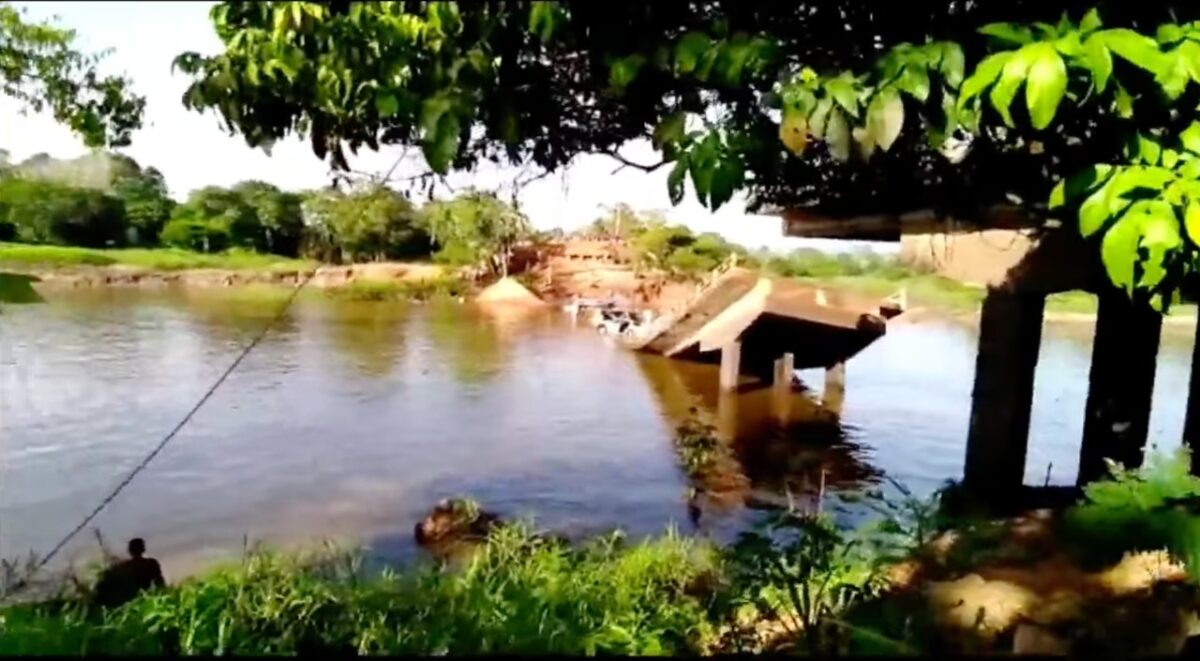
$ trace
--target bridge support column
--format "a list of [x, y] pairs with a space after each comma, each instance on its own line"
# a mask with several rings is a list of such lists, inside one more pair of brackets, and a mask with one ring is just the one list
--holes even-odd
[[1077, 484], [1082, 485], [1107, 475], [1106, 458], [1130, 468], [1141, 466], [1148, 433], [1152, 395], [1161, 330], [1161, 315], [1142, 303], [1135, 303], [1123, 292], [1115, 290], [1100, 295], [1095, 332]]
[[1183, 443], [1191, 452], [1191, 470], [1193, 475], [1200, 475], [1200, 448], [1200, 366], [1200, 324], [1197, 324], [1195, 339], [1191, 363], [1187, 405], [1183, 437]]
[[792, 393], [792, 382], [794, 374], [794, 357], [792, 353], [786, 353], [774, 362], [772, 389], [772, 401], [776, 416], [780, 422], [785, 424], [790, 420]]
[[739, 341], [735, 340], [722, 348], [719, 376], [719, 389], [723, 392], [733, 392], [737, 389], [740, 371], [741, 346]]
[[1039, 294], [1022, 294], [990, 289], [983, 303], [964, 474], [964, 487], [985, 498], [1018, 491], [1023, 483], [1033, 396], [1034, 378], [1039, 353], [1045, 298]]
[[836, 413], [841, 412], [845, 394], [846, 367], [844, 362], [840, 362], [826, 369], [824, 380], [824, 389], [822, 397], [822, 402], [826, 408]]

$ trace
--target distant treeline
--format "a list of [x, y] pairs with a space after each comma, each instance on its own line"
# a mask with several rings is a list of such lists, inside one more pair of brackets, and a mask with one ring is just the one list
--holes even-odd
[[0, 241], [84, 247], [173, 247], [211, 254], [236, 249], [333, 262], [355, 262], [429, 257], [452, 264], [483, 264], [502, 271], [513, 244], [533, 235], [526, 216], [488, 192], [468, 191], [450, 200], [437, 200], [419, 207], [402, 194], [383, 186], [359, 186], [348, 190], [328, 189], [288, 192], [263, 181], [243, 181], [229, 188], [210, 186], [195, 190], [182, 203], [171, 198], [162, 173], [119, 154], [96, 152], [73, 160], [59, 160], [40, 154], [13, 165], [0, 151]]

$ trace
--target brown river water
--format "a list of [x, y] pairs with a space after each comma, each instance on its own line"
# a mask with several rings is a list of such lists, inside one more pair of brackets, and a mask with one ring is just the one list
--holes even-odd
[[[737, 506], [711, 507], [695, 525], [688, 517], [688, 483], [671, 440], [677, 426], [692, 418], [715, 425], [732, 448], [730, 469], [764, 499], [811, 496], [822, 477], [830, 493], [881, 484], [888, 475], [921, 494], [961, 475], [977, 336], [970, 324], [928, 320], [891, 324], [886, 335], [848, 364], [846, 399], [840, 419], [817, 414], [823, 374], [800, 372], [812, 392], [795, 395], [790, 425], [774, 423], [767, 390], [740, 396], [734, 411], [717, 396], [715, 368], [629, 353], [556, 310], [530, 315], [502, 314], [451, 301], [425, 304], [345, 302], [302, 298], [180, 434], [94, 522], [113, 548], [134, 535], [143, 536], [170, 576], [239, 553], [247, 539], [288, 546], [330, 538], [368, 547], [377, 560], [403, 562], [413, 557], [412, 526], [439, 498], [467, 494], [508, 518], [532, 518], [540, 527], [578, 536], [620, 528], [637, 537], [676, 528], [722, 538], [747, 525], [755, 511]], [[271, 315], [279, 300], [114, 289], [49, 294], [45, 303], [0, 308], [0, 558], [46, 550], [85, 516], [190, 408]], [[1091, 323], [1047, 326], [1037, 377], [1027, 483], [1073, 483], [1091, 347]], [[1168, 331], [1160, 355], [1150, 436], [1162, 448], [1176, 447], [1181, 433], [1192, 331]], [[97, 542], [89, 529], [66, 548], [57, 564], [94, 557]]]

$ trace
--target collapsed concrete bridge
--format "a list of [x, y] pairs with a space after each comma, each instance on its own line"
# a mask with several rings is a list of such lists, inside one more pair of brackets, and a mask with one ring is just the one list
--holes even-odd
[[663, 317], [636, 338], [628, 341], [632, 348], [678, 359], [720, 364], [720, 387], [724, 392], [737, 389], [741, 376], [749, 376], [789, 389], [794, 369], [825, 368], [827, 397], [844, 388], [844, 363], [886, 333], [887, 320], [901, 312], [898, 306], [807, 286], [785, 278], [765, 277], [746, 269], [732, 268], [716, 275], [713, 280], [682, 308]]

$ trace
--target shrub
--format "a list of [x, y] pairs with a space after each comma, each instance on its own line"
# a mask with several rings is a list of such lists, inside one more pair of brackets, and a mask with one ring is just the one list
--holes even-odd
[[1200, 500], [1200, 479], [1190, 473], [1190, 453], [1186, 447], [1172, 453], [1149, 453], [1143, 466], [1131, 471], [1110, 462], [1111, 479], [1094, 482], [1084, 488], [1085, 500], [1067, 512], [1065, 519], [1066, 538], [1079, 555], [1099, 563], [1110, 563], [1128, 551], [1148, 551], [1166, 549], [1175, 557], [1184, 562], [1192, 577], [1200, 577]]
[[221, 252], [230, 246], [230, 234], [228, 229], [220, 222], [195, 218], [181, 215], [172, 219], [163, 227], [160, 237], [163, 244], [173, 247], [200, 252], [208, 253]]
[[0, 653], [71, 653], [294, 654], [304, 652], [335, 652], [369, 654], [474, 654], [504, 652], [534, 654], [677, 654], [695, 650], [708, 632], [701, 603], [687, 590], [711, 560], [703, 549], [673, 534], [630, 547], [619, 535], [606, 536], [577, 549], [537, 539], [524, 525], [499, 529], [464, 569], [424, 567], [399, 575], [389, 572], [366, 577], [356, 554], [335, 552], [307, 558], [255, 552], [242, 563], [161, 591], [146, 594], [114, 611], [94, 611], [78, 603], [3, 610]]

